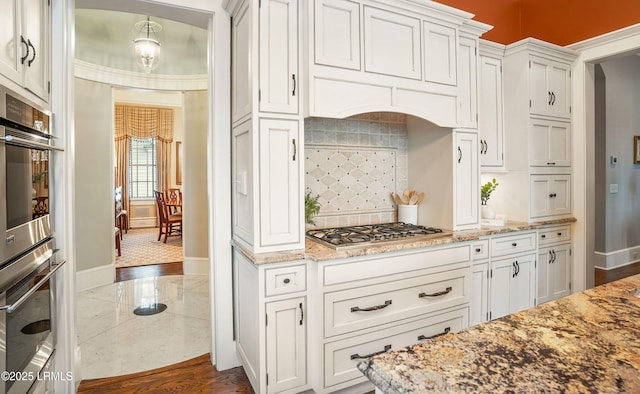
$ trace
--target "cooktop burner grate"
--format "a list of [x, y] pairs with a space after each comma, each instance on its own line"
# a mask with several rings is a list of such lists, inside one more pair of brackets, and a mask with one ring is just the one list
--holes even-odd
[[368, 246], [379, 243], [404, 242], [418, 241], [452, 234], [441, 229], [416, 225], [400, 222], [388, 223], [368, 225], [363, 225], [343, 227], [307, 230], [306, 234], [308, 238], [326, 245], [335, 249], [342, 249]]

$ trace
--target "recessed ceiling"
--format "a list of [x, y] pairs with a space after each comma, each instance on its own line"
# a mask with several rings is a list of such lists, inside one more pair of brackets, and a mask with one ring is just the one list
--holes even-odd
[[[76, 59], [93, 64], [121, 70], [136, 72], [143, 72], [136, 62], [133, 40], [137, 37], [138, 33], [134, 26], [137, 22], [146, 20], [147, 15], [108, 10], [88, 9], [75, 9], [75, 55]], [[162, 30], [158, 34], [161, 45], [160, 65], [151, 74], [168, 75], [198, 75], [207, 74], [207, 45], [208, 35], [207, 30], [195, 26], [157, 17], [150, 15], [151, 20], [162, 25]]]

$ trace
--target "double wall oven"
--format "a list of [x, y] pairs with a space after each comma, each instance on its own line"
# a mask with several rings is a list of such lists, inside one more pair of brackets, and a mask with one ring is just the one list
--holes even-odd
[[51, 113], [18, 94], [0, 86], [0, 374], [0, 394], [27, 393], [39, 379], [42, 370], [55, 349], [55, 273], [64, 263], [56, 264], [54, 241], [51, 228], [51, 210], [53, 194], [49, 190], [56, 190], [49, 175], [49, 161], [51, 154], [57, 150], [52, 143], [51, 128], [52, 122]]

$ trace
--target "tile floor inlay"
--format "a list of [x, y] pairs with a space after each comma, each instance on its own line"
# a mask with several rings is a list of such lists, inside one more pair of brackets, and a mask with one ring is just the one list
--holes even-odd
[[167, 309], [167, 305], [162, 303], [152, 303], [154, 304], [140, 306], [134, 309], [133, 314], [140, 316], [145, 316], [154, 315], [162, 312]]
[[[119, 282], [79, 292], [76, 296], [78, 342], [81, 353], [81, 379], [92, 379], [123, 375], [162, 367], [191, 359], [211, 352], [209, 278], [205, 275], [169, 275], [157, 277], [150, 277]], [[162, 313], [148, 316], [136, 316], [132, 312], [137, 306], [162, 303], [167, 305], [167, 310]]]

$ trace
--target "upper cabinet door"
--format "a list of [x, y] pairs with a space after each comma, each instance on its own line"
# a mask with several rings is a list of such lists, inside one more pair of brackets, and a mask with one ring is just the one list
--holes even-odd
[[232, 121], [236, 122], [247, 116], [251, 113], [252, 101], [252, 83], [251, 64], [252, 60], [251, 51], [251, 36], [252, 30], [251, 13], [247, 1], [233, 17], [232, 22], [232, 78], [231, 82], [232, 86], [231, 103]]
[[320, 64], [357, 70], [361, 69], [360, 60], [360, 7], [358, 3], [344, 0], [316, 0], [314, 12], [315, 50], [315, 63]]
[[454, 201], [455, 229], [471, 228], [476, 226], [479, 222], [479, 197], [478, 152], [478, 141], [476, 133], [456, 131], [455, 166], [455, 174]]
[[298, 102], [300, 83], [298, 68], [298, 0], [262, 0], [260, 9], [260, 111], [265, 112], [287, 113], [294, 114], [298, 113]]
[[530, 122], [529, 144], [530, 156], [529, 164], [532, 166], [555, 167], [571, 167], [571, 134], [570, 123], [532, 118]]
[[365, 71], [413, 79], [421, 79], [420, 19], [414, 18], [375, 8], [364, 6], [364, 21]]
[[0, 73], [19, 84], [22, 84], [22, 67], [20, 59], [27, 53], [27, 46], [21, 42], [21, 34], [20, 13], [18, 9], [18, 0], [0, 0], [0, 7], [3, 11], [0, 15], [0, 47], [4, 49], [0, 51]]
[[478, 82], [478, 105], [479, 109], [478, 114], [478, 128], [480, 139], [481, 165], [484, 167], [502, 167], [504, 162], [503, 145], [503, 97], [502, 74], [502, 63], [500, 59], [490, 57], [480, 56], [480, 62]]
[[478, 124], [477, 95], [477, 41], [469, 38], [461, 37], [459, 48], [459, 63], [458, 61], [460, 95], [459, 99], [460, 105], [460, 117], [459, 126], [467, 128], [477, 128]]
[[530, 110], [531, 114], [565, 118], [570, 118], [571, 114], [570, 101], [570, 65], [563, 63], [553, 61], [540, 57], [530, 56]]
[[455, 28], [425, 21], [424, 24], [424, 35], [425, 57], [424, 67], [425, 71], [425, 81], [457, 86], [457, 68], [456, 64], [457, 42], [457, 32]]
[[50, 56], [49, 51], [50, 45], [49, 41], [50, 33], [50, 10], [47, 2], [40, 0], [23, 0], [23, 13], [24, 17], [23, 21], [24, 25], [23, 34], [31, 50], [30, 56], [26, 59], [25, 63], [27, 67], [25, 74], [25, 79], [24, 83], [25, 87], [38, 96], [48, 102], [49, 92], [49, 74], [50, 66], [49, 60]]

